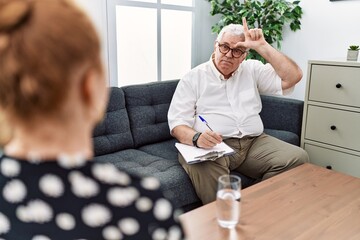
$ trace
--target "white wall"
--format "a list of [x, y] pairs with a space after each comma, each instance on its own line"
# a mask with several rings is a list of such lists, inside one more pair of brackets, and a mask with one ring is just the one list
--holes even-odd
[[[293, 93], [289, 97], [304, 100], [307, 77], [307, 67], [308, 60], [346, 60], [347, 49], [349, 45], [360, 45], [360, 0], [347, 0], [332, 2], [328, 0], [301, 0], [300, 4], [304, 13], [301, 22], [301, 31], [293, 32], [287, 27], [284, 32], [284, 39], [281, 51], [297, 62], [303, 71], [303, 77], [302, 82], [298, 83]], [[215, 23], [218, 18], [211, 17], [209, 13], [210, 9], [210, 4], [204, 0], [200, 0], [201, 18], [204, 22], [200, 30], [204, 43], [197, 59], [198, 63], [206, 61], [213, 50], [213, 43], [216, 36], [210, 32], [211, 26]]]
[[294, 33], [289, 30], [284, 33], [284, 38], [282, 51], [297, 62], [303, 70], [304, 75], [303, 79], [297, 86], [294, 92], [290, 97], [304, 100], [307, 77], [307, 67], [308, 60], [346, 60], [347, 49], [349, 45], [360, 45], [360, 0], [351, 0], [331, 2], [328, 0], [302, 0], [300, 4], [304, 12], [301, 22], [301, 30]]
[[195, 65], [197, 65], [209, 60], [210, 56], [214, 49], [214, 43], [216, 38], [216, 34], [211, 33], [211, 26], [215, 24], [220, 18], [219, 16], [214, 16], [216, 17], [210, 15], [210, 11], [211, 7], [209, 2], [205, 0], [196, 0], [196, 10], [195, 15], [196, 13], [195, 24], [197, 33], [196, 34], [198, 40], [201, 43], [199, 49], [197, 49], [196, 54], [194, 61]]
[[83, 8], [91, 18], [98, 32], [102, 42], [102, 56], [106, 64], [107, 64], [108, 55], [107, 50], [107, 34], [106, 13], [106, 1], [104, 0], [76, 0], [79, 6]]
[[[303, 100], [305, 96], [305, 89], [307, 77], [307, 64], [308, 60], [329, 60], [333, 59], [337, 60], [346, 60], [346, 52], [349, 45], [360, 45], [360, 0], [347, 0], [332, 2], [328, 0], [302, 0], [300, 4], [304, 12], [302, 19], [301, 31], [292, 32], [287, 28], [284, 33], [284, 39], [281, 51], [296, 61], [302, 69], [304, 74], [303, 80], [299, 83], [291, 97]], [[196, 65], [208, 60], [213, 50], [214, 41], [216, 36], [211, 33], [211, 26], [220, 18], [210, 16], [210, 4], [205, 0], [196, 0], [197, 15], [195, 24], [198, 30], [197, 35], [201, 42], [200, 48], [196, 50], [196, 55], [193, 63]], [[106, 43], [107, 43], [105, 0], [75, 0], [89, 13], [98, 29], [103, 41], [105, 47], [103, 54], [105, 59], [107, 59]]]

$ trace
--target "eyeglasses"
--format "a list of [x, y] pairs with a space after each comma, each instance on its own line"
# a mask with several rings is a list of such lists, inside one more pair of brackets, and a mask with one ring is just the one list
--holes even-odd
[[231, 50], [232, 55], [234, 58], [238, 58], [245, 54], [246, 53], [248, 52], [245, 50], [243, 50], [239, 48], [231, 48], [227, 45], [225, 44], [221, 44], [218, 42], [217, 41], [219, 49], [219, 50], [222, 54], [226, 54]]

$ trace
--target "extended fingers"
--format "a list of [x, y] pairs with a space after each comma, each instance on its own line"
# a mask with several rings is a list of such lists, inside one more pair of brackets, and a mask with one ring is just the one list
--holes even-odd
[[254, 28], [255, 29], [250, 29], [248, 32], [251, 39], [251, 40], [255, 41], [260, 39], [263, 36], [262, 29]]
[[242, 18], [242, 19], [244, 31], [244, 32], [246, 36], [246, 32], [247, 33], [249, 29], [248, 28], [247, 22], [245, 17]]
[[242, 18], [243, 26], [244, 30], [245, 38], [249, 37], [250, 39], [255, 41], [258, 40], [263, 37], [263, 34], [262, 29], [254, 28], [249, 30], [246, 19], [245, 17]]

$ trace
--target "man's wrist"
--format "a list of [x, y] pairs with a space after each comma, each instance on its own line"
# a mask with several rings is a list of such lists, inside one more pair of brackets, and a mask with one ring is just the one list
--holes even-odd
[[267, 60], [269, 57], [273, 52], [277, 52], [277, 50], [275, 48], [265, 41], [264, 43], [260, 44], [255, 48], [252, 50], [254, 50], [264, 58]]
[[196, 132], [193, 137], [192, 140], [193, 146], [197, 147], [198, 148], [199, 148], [198, 144], [198, 140], [200, 137], [201, 133], [200, 132]]

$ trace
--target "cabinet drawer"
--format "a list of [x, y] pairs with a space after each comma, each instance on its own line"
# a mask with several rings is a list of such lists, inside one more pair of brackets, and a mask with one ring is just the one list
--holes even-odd
[[324, 65], [312, 65], [311, 70], [311, 78], [309, 96], [309, 100], [331, 103], [342, 105], [360, 107], [360, 96], [359, 92], [360, 86], [360, 68], [358, 67], [329, 66]]
[[360, 129], [359, 125], [360, 121], [360, 113], [341, 110], [310, 105], [308, 105], [307, 115], [308, 117], [306, 122], [305, 133], [305, 139], [308, 139], [324, 143], [342, 147], [355, 150], [360, 152]]
[[345, 173], [356, 177], [360, 177], [360, 157], [353, 155], [325, 148], [324, 148], [309, 144], [305, 144], [304, 147], [308, 154], [310, 159], [310, 162], [317, 165], [325, 167], [330, 166], [333, 170]]

